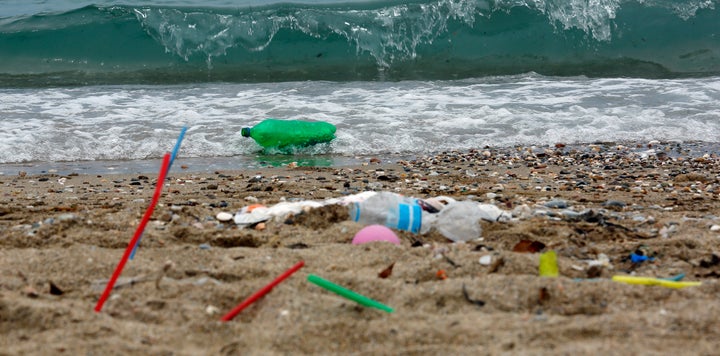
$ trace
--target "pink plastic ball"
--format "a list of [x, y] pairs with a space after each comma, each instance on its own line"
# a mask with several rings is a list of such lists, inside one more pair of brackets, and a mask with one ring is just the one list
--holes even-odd
[[356, 233], [352, 241], [352, 244], [362, 244], [370, 242], [379, 241], [384, 241], [393, 243], [398, 245], [400, 244], [400, 240], [397, 236], [391, 229], [381, 225], [369, 225]]

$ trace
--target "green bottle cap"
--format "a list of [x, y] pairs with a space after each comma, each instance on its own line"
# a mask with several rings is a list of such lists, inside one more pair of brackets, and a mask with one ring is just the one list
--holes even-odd
[[250, 133], [251, 129], [249, 128], [242, 128], [241, 131], [241, 135], [244, 137], [250, 137]]

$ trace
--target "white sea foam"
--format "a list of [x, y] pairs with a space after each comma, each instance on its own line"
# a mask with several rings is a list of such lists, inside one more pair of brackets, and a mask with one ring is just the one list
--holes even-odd
[[241, 84], [208, 84], [188, 86], [124, 86], [40, 89], [0, 89], [0, 163], [40, 161], [117, 160], [154, 158], [171, 149], [183, 125], [190, 127], [180, 153], [186, 157], [216, 157], [254, 154], [260, 149], [253, 141], [240, 136], [240, 129], [268, 118], [325, 120], [338, 126], [336, 141], [311, 152], [345, 155], [378, 154], [389, 152], [420, 154], [448, 150], [494, 146], [634, 140], [695, 140], [717, 142], [720, 131], [720, 78], [677, 80], [559, 78], [526, 75], [522, 76], [439, 82], [316, 82]]

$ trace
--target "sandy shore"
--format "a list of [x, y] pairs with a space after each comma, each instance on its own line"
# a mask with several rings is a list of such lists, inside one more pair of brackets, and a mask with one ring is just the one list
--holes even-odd
[[[315, 354], [715, 354], [720, 346], [720, 282], [720, 217], [720, 159], [716, 154], [691, 149], [679, 144], [642, 143], [642, 147], [618, 144], [498, 149], [446, 153], [410, 161], [386, 162], [374, 158], [358, 165], [338, 167], [284, 167], [196, 173], [179, 161], [170, 173], [160, 201], [146, 229], [136, 258], [129, 262], [101, 313], [92, 310], [149, 204], [157, 175], [55, 174], [12, 174], [0, 178], [0, 354]], [[330, 205], [244, 228], [215, 218], [220, 211], [233, 214], [248, 205], [337, 198], [365, 191], [390, 191], [421, 199], [442, 196], [493, 204], [514, 216], [509, 222], [482, 222], [482, 239], [453, 244], [436, 231], [421, 236], [397, 231], [403, 243], [349, 244], [362, 225], [349, 221], [346, 206]], [[307, 282], [308, 274], [315, 274], [395, 308], [393, 314], [360, 306]], [[228, 323], [219, 322], [219, 317], [301, 259], [307, 265]], [[679, 289], [616, 283], [610, 277], [630, 274], [660, 278], [685, 274], [683, 281], [701, 281], [703, 285]], [[557, 252], [560, 278], [538, 277], [540, 252]], [[535, 242], [540, 251], [520, 251], [519, 242]], [[649, 259], [633, 264], [632, 253]]]

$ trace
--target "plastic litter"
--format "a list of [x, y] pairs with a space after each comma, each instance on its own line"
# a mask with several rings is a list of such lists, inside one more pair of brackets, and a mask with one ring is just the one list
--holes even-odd
[[242, 137], [251, 137], [261, 146], [267, 149], [274, 148], [282, 150], [286, 150], [293, 147], [304, 147], [320, 143], [329, 142], [335, 138], [336, 127], [330, 123], [318, 121], [312, 122], [308, 121], [290, 120], [266, 119], [251, 128], [242, 128], [241, 133]]
[[630, 256], [632, 264], [633, 263], [641, 263], [647, 261], [654, 261], [654, 258], [649, 256], [641, 255], [634, 253], [633, 252]]
[[687, 282], [675, 281], [664, 279], [648, 277], [643, 277], [629, 276], [617, 275], [612, 277], [612, 281], [629, 284], [646, 285], [655, 285], [670, 288], [675, 288], [675, 289], [688, 287], [693, 286], [699, 286], [703, 283], [699, 282]]
[[376, 308], [389, 313], [395, 311], [390, 307], [379, 302], [333, 283], [318, 276], [311, 274], [307, 278], [308, 281], [317, 285], [325, 289], [364, 306]]
[[259, 208], [249, 211], [245, 208], [235, 214], [233, 220], [236, 224], [241, 225], [250, 225], [269, 220], [273, 217], [266, 207], [264, 208]]
[[268, 284], [259, 290], [254, 293], [221, 318], [222, 321], [226, 322], [231, 320], [238, 314], [247, 307], [271, 291], [276, 286], [304, 266], [304, 261], [300, 261], [281, 274]]
[[452, 241], [468, 241], [481, 237], [482, 228], [479, 222], [486, 214], [479, 208], [477, 203], [469, 201], [453, 202], [442, 209], [431, 223], [439, 232]]
[[383, 225], [390, 228], [424, 234], [435, 228], [451, 241], [467, 241], [480, 238], [482, 230], [480, 223], [480, 219], [495, 222], [512, 220], [512, 214], [492, 204], [484, 204], [471, 201], [457, 201], [453, 198], [442, 196], [425, 199], [411, 198], [387, 191], [379, 192], [367, 191], [356, 194], [316, 201], [282, 202], [269, 207], [259, 204], [254, 204], [243, 208], [234, 215], [233, 220], [237, 225], [250, 226], [273, 219], [281, 221], [291, 214], [297, 214], [311, 209], [333, 204], [348, 206], [351, 220], [367, 225]]
[[557, 263], [557, 257], [555, 251], [551, 250], [540, 255], [539, 270], [539, 275], [543, 277], [559, 277], [559, 271]]
[[250, 210], [247, 206], [234, 215], [234, 222], [239, 225], [251, 225], [270, 220], [274, 218], [282, 219], [291, 214], [298, 214], [305, 210], [324, 206], [324, 203], [316, 201], [302, 201], [298, 202], [282, 202], [272, 206], [273, 207], [257, 206]]
[[439, 232], [452, 241], [469, 241], [481, 237], [482, 229], [480, 224], [480, 220], [492, 221], [493, 222], [510, 220], [513, 215], [491, 204], [482, 204], [472, 201], [452, 201], [445, 206], [439, 213], [423, 215], [423, 226], [421, 233], [429, 232], [433, 228], [437, 229]]
[[[321, 201], [315, 201], [281, 202], [270, 207], [257, 203], [244, 207], [234, 215], [233, 219], [236, 224], [244, 226], [248, 226], [273, 219], [280, 220], [284, 219], [290, 214], [298, 214], [303, 211], [310, 209], [332, 204], [347, 205], [356, 202], [361, 202], [378, 193], [369, 191], [338, 198], [332, 198]], [[252, 201], [257, 201], [257, 199], [249, 199]]]
[[679, 274], [674, 276], [663, 278], [662, 279], [679, 282], [680, 281], [685, 277], [685, 273], [681, 273]]
[[512, 218], [512, 214], [508, 212], [503, 210], [496, 206], [491, 204], [478, 204], [478, 208], [480, 212], [479, 215], [481, 219], [492, 222], [499, 222], [510, 221]]
[[429, 213], [436, 213], [440, 211], [447, 205], [451, 203], [456, 202], [456, 200], [450, 197], [442, 196], [438, 196], [440, 197], [435, 197], [424, 199], [418, 200], [419, 205], [420, 204], [424, 211], [426, 211]]
[[362, 244], [371, 242], [382, 241], [389, 242], [398, 245], [400, 244], [400, 240], [394, 232], [390, 229], [382, 225], [369, 225], [357, 232], [352, 240], [352, 244]]
[[350, 218], [354, 221], [365, 224], [380, 224], [389, 227], [416, 233], [420, 232], [422, 221], [422, 209], [416, 199], [404, 197], [395, 193], [387, 192], [381, 192], [363, 201], [350, 205]]

